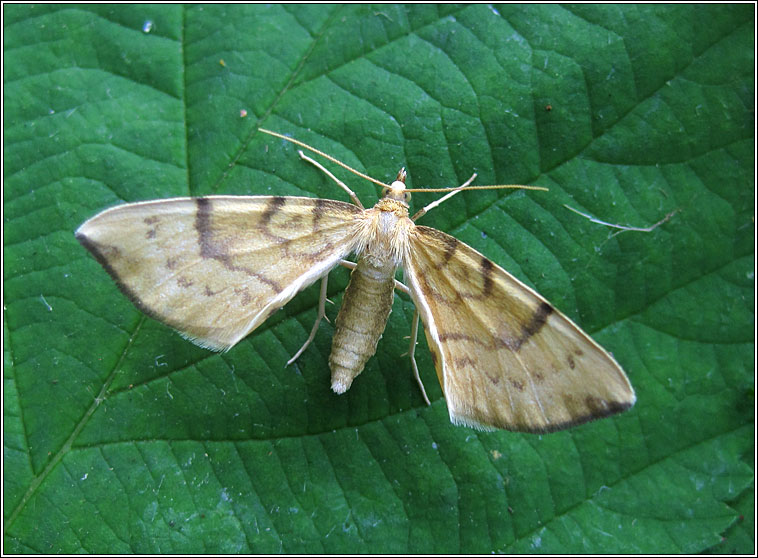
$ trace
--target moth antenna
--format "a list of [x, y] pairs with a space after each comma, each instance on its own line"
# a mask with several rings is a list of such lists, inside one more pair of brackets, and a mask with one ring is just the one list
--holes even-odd
[[448, 192], [446, 195], [429, 204], [417, 212], [411, 219], [415, 221], [432, 209], [458, 193], [465, 190], [502, 189], [522, 189], [548, 191], [548, 188], [536, 186], [520, 185], [493, 185], [469, 186], [477, 176], [475, 172], [465, 183], [457, 187], [443, 188], [434, 188], [406, 189], [407, 192]]
[[[466, 190], [499, 189], [520, 189], [549, 191], [545, 187], [522, 185], [492, 185], [470, 186], [470, 184], [477, 175], [474, 173], [471, 178], [459, 187], [435, 188], [405, 189], [405, 192], [446, 192], [450, 193], [422, 209], [411, 218], [415, 220], [423, 215], [431, 209], [461, 191]], [[351, 172], [356, 175], [384, 188], [390, 186], [355, 169], [322, 151], [294, 138], [263, 128], [258, 128], [259, 131], [295, 144], [319, 155]], [[357, 198], [351, 190], [320, 165], [311, 159], [304, 156], [301, 151], [301, 157], [310, 162], [325, 172], [343, 188], [347, 191], [355, 202]], [[405, 183], [407, 175], [406, 169], [403, 167], [398, 173], [396, 180]], [[359, 201], [356, 205], [362, 207]]]
[[329, 155], [305, 143], [291, 137], [286, 136], [282, 134], [262, 128], [258, 128], [259, 131], [279, 138], [295, 144], [311, 151], [319, 155], [353, 173], [363, 178], [380, 186], [385, 187], [388, 185], [357, 170]]
[[414, 192], [448, 192], [462, 190], [479, 190], [502, 189], [520, 189], [546, 191], [550, 191], [548, 188], [539, 186], [511, 184], [512, 185], [485, 185], [465, 186], [438, 188], [420, 188], [408, 189], [405, 191]]

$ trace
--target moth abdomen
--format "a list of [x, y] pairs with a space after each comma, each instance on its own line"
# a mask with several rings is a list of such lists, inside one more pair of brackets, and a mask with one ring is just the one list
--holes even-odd
[[394, 293], [394, 267], [375, 267], [362, 257], [352, 273], [336, 322], [329, 363], [332, 374], [332, 389], [337, 393], [345, 393], [357, 375], [361, 373], [367, 361], [375, 353], [377, 344], [383, 333], [391, 311]]

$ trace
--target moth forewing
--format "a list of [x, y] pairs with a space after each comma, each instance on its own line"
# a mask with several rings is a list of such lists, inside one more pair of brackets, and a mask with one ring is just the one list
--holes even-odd
[[503, 428], [516, 431], [539, 432], [553, 431], [622, 411], [632, 406], [635, 400], [634, 392], [624, 372], [612, 357], [578, 327], [533, 290], [467, 245], [437, 230], [420, 226], [414, 228], [410, 243], [411, 253], [405, 266], [406, 281], [423, 320], [428, 343], [453, 422], [481, 428]]
[[301, 290], [325, 274], [352, 250], [351, 239], [359, 209], [348, 203], [312, 198], [257, 196], [212, 196], [201, 198], [179, 198], [127, 204], [108, 209], [85, 222], [76, 232], [77, 238], [107, 270], [121, 289], [139, 309], [179, 331], [182, 335], [204, 347], [216, 350], [227, 350], [248, 334]]

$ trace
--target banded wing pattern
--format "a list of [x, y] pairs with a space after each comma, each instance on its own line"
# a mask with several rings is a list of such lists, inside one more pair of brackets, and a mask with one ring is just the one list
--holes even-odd
[[128, 204], [106, 210], [85, 222], [76, 232], [77, 239], [93, 254], [137, 307], [147, 314], [169, 325], [197, 344], [215, 350], [227, 350], [247, 335], [301, 290], [324, 275], [352, 250], [352, 238], [356, 218], [363, 211], [349, 203], [314, 198], [259, 196], [212, 196], [200, 198], [179, 198]]
[[610, 355], [541, 296], [475, 250], [451, 236], [429, 227], [416, 226], [410, 236], [411, 254], [404, 266], [405, 278], [421, 317], [439, 380], [446, 398], [452, 422], [485, 429], [498, 428], [529, 432], [553, 431], [622, 411], [633, 405], [636, 397], [626, 375]]

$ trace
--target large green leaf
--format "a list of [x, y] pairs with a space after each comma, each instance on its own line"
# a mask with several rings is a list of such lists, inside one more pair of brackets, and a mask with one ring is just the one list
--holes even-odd
[[[6, 552], [60, 553], [367, 552], [753, 552], [754, 353], [753, 5], [686, 6], [446, 6], [4, 5], [4, 180], [4, 543]], [[317, 287], [309, 288], [226, 355], [202, 350], [135, 309], [73, 236], [76, 226], [99, 210], [120, 202], [208, 193], [305, 195], [346, 199], [319, 171], [299, 160], [294, 146], [255, 131], [259, 125], [291, 134], [386, 182], [407, 165], [412, 186], [451, 186], [479, 172], [478, 183], [537, 183], [551, 191], [463, 193], [424, 217], [423, 223], [455, 234], [533, 286], [616, 355], [637, 390], [638, 404], [623, 415], [547, 436], [488, 433], [452, 426], [423, 340], [417, 358], [433, 405], [425, 407], [403, 354], [414, 308], [400, 295], [377, 354], [346, 396], [331, 393], [327, 362], [332, 326], [323, 322], [314, 343], [291, 369], [283, 365], [306, 338], [316, 313]], [[644, 228], [678, 212], [651, 232], [618, 232], [568, 210], [563, 204], [605, 221]], [[367, 204], [377, 197], [375, 187], [340, 171]], [[329, 297], [339, 302], [347, 273], [334, 271]], [[436, 196], [416, 194], [417, 208]]]

